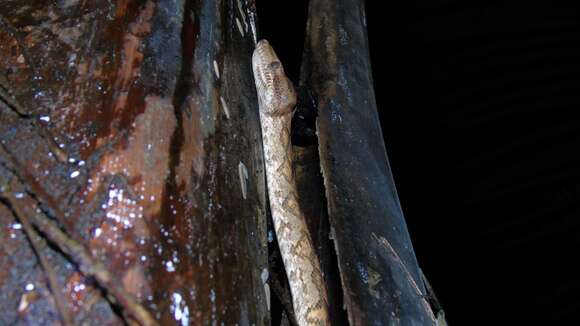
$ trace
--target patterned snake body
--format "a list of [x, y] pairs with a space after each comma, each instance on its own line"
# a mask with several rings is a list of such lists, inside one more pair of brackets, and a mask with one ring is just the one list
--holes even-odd
[[304, 217], [300, 209], [296, 189], [292, 167], [292, 148], [290, 134], [290, 126], [294, 107], [296, 103], [296, 93], [290, 80], [286, 77], [283, 67], [274, 51], [267, 41], [262, 40], [257, 45], [252, 58], [253, 71], [258, 95], [269, 199], [276, 234], [290, 287], [296, 318], [299, 325], [330, 325], [328, 313], [328, 304], [325, 285], [320, 266]]

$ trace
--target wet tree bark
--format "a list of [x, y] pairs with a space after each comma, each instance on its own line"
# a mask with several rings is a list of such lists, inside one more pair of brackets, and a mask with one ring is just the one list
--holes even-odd
[[[267, 265], [264, 179], [256, 100], [250, 62], [255, 36], [253, 1], [197, 0], [160, 1], [128, 0], [113, 2], [72, 0], [52, 4], [36, 1], [0, 1], [0, 280], [0, 324], [121, 324], [135, 319], [128, 306], [113, 293], [116, 285], [161, 324], [270, 324], [262, 274]], [[64, 234], [66, 242], [50, 237], [45, 222]], [[108, 279], [99, 276], [98, 263], [113, 276]], [[68, 240], [79, 246], [70, 252], [64, 247]], [[92, 263], [81, 260], [80, 252], [89, 253]]]

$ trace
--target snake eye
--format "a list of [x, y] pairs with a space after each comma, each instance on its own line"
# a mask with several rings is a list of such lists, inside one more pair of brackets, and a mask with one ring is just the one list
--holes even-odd
[[274, 61], [269, 64], [269, 68], [272, 69], [277, 69], [281, 68], [281, 63], [278, 61]]

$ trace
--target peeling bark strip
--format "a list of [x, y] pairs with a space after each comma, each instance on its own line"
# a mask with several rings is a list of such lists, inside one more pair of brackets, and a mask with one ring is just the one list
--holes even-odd
[[311, 0], [310, 4], [305, 51], [301, 80], [304, 85], [313, 95], [318, 106], [318, 116], [317, 124], [320, 158], [327, 196], [329, 215], [339, 262], [345, 302], [351, 325], [399, 324], [404, 325], [428, 325], [436, 323], [433, 314], [424, 297], [425, 291], [399, 202], [387, 158], [374, 97], [364, 15], [363, 1], [329, 0]]
[[[260, 273], [267, 265], [265, 182], [258, 114], [250, 63], [254, 40], [249, 36], [254, 14], [252, 1], [188, 0], [64, 1], [48, 4], [25, 0], [0, 2], [0, 136], [5, 153], [0, 159], [10, 162], [28, 194], [33, 194], [37, 204], [8, 196], [10, 206], [19, 208], [33, 224], [42, 222], [31, 213], [57, 219], [58, 227], [47, 223], [37, 228], [49, 240], [61, 243], [66, 254], [71, 239], [85, 250], [80, 257], [89, 258], [118, 284], [118, 288], [151, 313], [152, 318], [162, 324], [184, 324], [269, 325], [269, 313]], [[61, 273], [59, 292], [66, 293], [66, 304], [72, 309], [75, 323], [119, 324], [123, 322], [107, 304], [96, 285], [69, 266], [63, 255], [55, 251], [54, 268]], [[54, 304], [41, 293], [38, 300], [24, 300], [22, 311], [0, 315], [0, 325], [24, 321], [34, 324], [57, 317]], [[32, 263], [16, 262], [7, 266], [7, 275], [0, 271], [0, 308], [13, 307], [14, 298], [21, 298], [21, 285], [10, 275], [28, 275]], [[8, 261], [18, 238], [4, 237], [0, 239], [0, 262]], [[5, 204], [0, 205], [1, 221], [13, 219]]]

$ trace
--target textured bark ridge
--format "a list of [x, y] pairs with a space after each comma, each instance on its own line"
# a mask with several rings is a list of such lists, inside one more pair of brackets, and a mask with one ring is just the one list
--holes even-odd
[[290, 286], [296, 319], [300, 326], [311, 325], [330, 325], [326, 289], [320, 266], [306, 222], [300, 209], [292, 165], [292, 145], [290, 139], [290, 126], [293, 110], [296, 103], [296, 96], [293, 86], [286, 76], [280, 61], [267, 41], [263, 40], [258, 43], [253, 55], [253, 69], [259, 101], [267, 184], [271, 210], [277, 238]]

